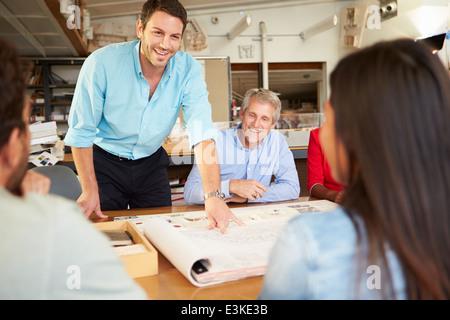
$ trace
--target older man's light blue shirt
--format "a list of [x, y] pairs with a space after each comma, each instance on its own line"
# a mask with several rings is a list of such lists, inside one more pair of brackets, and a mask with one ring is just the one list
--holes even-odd
[[85, 61], [79, 75], [69, 116], [69, 129], [65, 138], [66, 144], [76, 147], [90, 147], [94, 143], [110, 153], [131, 159], [139, 159], [153, 154], [162, 144], [171, 131], [182, 107], [185, 124], [189, 137], [191, 147], [204, 140], [216, 138], [217, 130], [212, 124], [211, 113], [211, 106], [208, 100], [208, 93], [199, 63], [189, 54], [179, 51], [169, 60], [159, 84], [149, 101], [149, 82], [143, 77], [139, 56], [140, 41], [133, 41], [106, 46], [93, 52]]
[[[229, 186], [230, 180], [237, 179], [255, 180], [263, 184], [268, 188], [268, 192], [264, 193], [263, 197], [257, 199], [251, 202], [260, 202], [281, 201], [295, 199], [299, 198], [300, 188], [298, 176], [292, 152], [289, 148], [285, 138], [275, 130], [271, 130], [259, 146], [251, 150], [244, 147], [237, 134], [238, 130], [242, 130], [240, 125], [237, 127], [219, 131], [216, 144], [216, 148], [220, 166], [221, 182], [221, 188], [227, 197], [231, 197]], [[203, 192], [201, 175], [196, 164], [194, 164], [184, 187], [184, 197], [187, 203], [203, 203]], [[271, 184], [272, 176], [276, 179]]]

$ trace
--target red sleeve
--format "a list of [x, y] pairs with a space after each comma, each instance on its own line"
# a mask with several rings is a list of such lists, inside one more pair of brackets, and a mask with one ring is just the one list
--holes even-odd
[[319, 141], [318, 136], [320, 127], [311, 131], [310, 134], [309, 143], [307, 153], [307, 188], [309, 193], [311, 188], [314, 184], [319, 183], [324, 184], [323, 159], [323, 155], [321, 147]]

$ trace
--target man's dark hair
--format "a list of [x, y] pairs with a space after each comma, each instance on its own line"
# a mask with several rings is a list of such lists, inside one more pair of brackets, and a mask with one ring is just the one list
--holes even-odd
[[157, 11], [162, 11], [167, 13], [172, 16], [180, 18], [183, 24], [183, 34], [187, 24], [187, 13], [185, 9], [181, 3], [177, 0], [148, 0], [143, 6], [140, 19], [141, 19], [144, 30], [147, 23], [151, 16]]
[[23, 120], [24, 98], [25, 82], [23, 76], [23, 71], [20, 63], [19, 62], [19, 56], [16, 48], [10, 43], [0, 38], [0, 148], [2, 148], [9, 138], [12, 131], [15, 127], [19, 127], [22, 131], [25, 127], [25, 124]]

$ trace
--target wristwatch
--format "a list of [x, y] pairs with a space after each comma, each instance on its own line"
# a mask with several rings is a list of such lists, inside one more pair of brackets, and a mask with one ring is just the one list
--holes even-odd
[[217, 197], [223, 200], [225, 199], [225, 194], [220, 190], [215, 190], [211, 192], [204, 195], [204, 200], [206, 201], [208, 198], [213, 197]]

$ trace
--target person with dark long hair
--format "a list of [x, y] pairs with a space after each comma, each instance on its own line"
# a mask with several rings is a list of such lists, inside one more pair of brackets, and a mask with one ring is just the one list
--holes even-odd
[[331, 95], [324, 107], [325, 121], [320, 132], [320, 139], [334, 178], [347, 186], [339, 207], [327, 214], [303, 214], [291, 220], [272, 251], [260, 299], [450, 299], [450, 78], [441, 61], [427, 47], [407, 38], [379, 43], [351, 54], [340, 61], [330, 77]]

